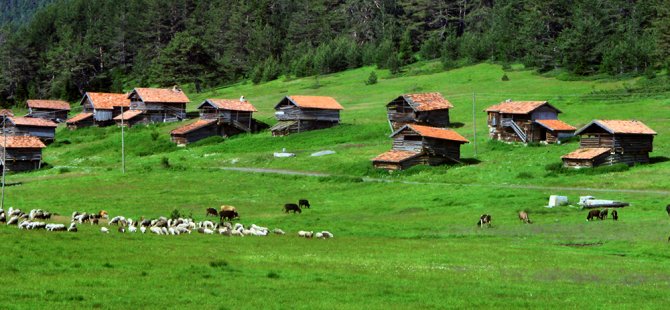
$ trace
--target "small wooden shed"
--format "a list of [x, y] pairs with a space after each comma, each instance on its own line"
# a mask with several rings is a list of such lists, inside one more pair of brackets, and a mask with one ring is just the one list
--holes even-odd
[[200, 119], [192, 123], [178, 128], [171, 131], [171, 140], [179, 145], [184, 145], [195, 142], [199, 140], [219, 134], [219, 132], [216, 119]]
[[273, 136], [282, 136], [300, 132], [328, 128], [338, 125], [340, 121], [340, 111], [344, 109], [334, 98], [322, 96], [285, 96], [275, 107], [275, 115], [278, 121], [276, 125], [271, 128]]
[[236, 130], [232, 130], [230, 135], [234, 134], [233, 131], [250, 132], [255, 132], [259, 130], [256, 122], [253, 117], [253, 113], [258, 111], [248, 100], [242, 98], [240, 99], [207, 99], [196, 108], [199, 110], [201, 119], [216, 119], [219, 125], [230, 125], [226, 127], [236, 128]]
[[183, 91], [175, 87], [170, 89], [154, 88], [136, 88], [128, 94], [127, 98], [130, 100], [130, 110], [145, 112], [140, 115], [134, 116], [146, 119], [141, 123], [151, 123], [172, 122], [186, 119], [186, 106], [190, 101]]
[[63, 122], [68, 119], [68, 114], [70, 110], [70, 106], [68, 102], [60, 100], [27, 100], [28, 114], [27, 116], [36, 118], [40, 118], [50, 120], [57, 122]]
[[[5, 138], [0, 138], [0, 163], [5, 164], [6, 162], [6, 169], [14, 172], [35, 170], [41, 168], [42, 154], [42, 149], [46, 147], [44, 143], [37, 137], [26, 135], [28, 136], [7, 136], [5, 145]], [[6, 158], [5, 163], [1, 162], [2, 158]]]
[[454, 106], [439, 93], [434, 93], [407, 94], [398, 97], [386, 105], [389, 124], [393, 132], [407, 124], [419, 124], [437, 127], [446, 127], [450, 126], [449, 111]]
[[373, 166], [377, 168], [392, 170], [400, 170], [408, 168], [412, 166], [421, 164], [430, 165], [438, 165], [446, 163], [460, 163], [460, 148], [462, 144], [469, 143], [468, 140], [453, 130], [413, 124], [408, 124], [395, 131], [391, 136], [393, 139], [393, 146], [391, 151], [382, 154], [372, 159]]
[[150, 118], [144, 116], [144, 111], [136, 110], [128, 110], [124, 112], [113, 118], [114, 122], [119, 126], [131, 127], [140, 124], [150, 124]]
[[0, 109], [0, 121], [4, 121], [6, 118], [10, 117], [14, 117], [14, 113], [9, 109]]
[[490, 107], [485, 110], [489, 116], [487, 122], [489, 129], [489, 135], [491, 139], [512, 142], [538, 142], [553, 143], [572, 136], [574, 132], [575, 128], [558, 119], [558, 114], [562, 112], [550, 104], [546, 101], [506, 101]]
[[54, 122], [46, 119], [29, 117], [12, 117], [8, 118], [9, 123], [8, 131], [15, 135], [29, 135], [34, 136], [46, 143], [54, 142], [55, 136], [55, 132], [58, 125]]
[[654, 137], [657, 133], [640, 121], [632, 120], [594, 120], [577, 131], [576, 134], [580, 136], [580, 149], [562, 157], [564, 166], [577, 168], [584, 167], [593, 167], [601, 165], [611, 165], [621, 163], [632, 165], [636, 163], [649, 163], [649, 153], [653, 151], [653, 141]]
[[83, 112], [66, 121], [68, 128], [73, 129], [94, 125], [101, 126], [106, 126], [114, 124], [114, 117], [129, 109], [130, 103], [127, 94], [87, 92], [82, 99], [80, 103], [83, 108]]

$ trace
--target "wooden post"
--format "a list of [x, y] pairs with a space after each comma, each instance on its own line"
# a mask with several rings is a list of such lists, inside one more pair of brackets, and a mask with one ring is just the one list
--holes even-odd
[[125, 174], [125, 149], [124, 132], [125, 134], [124, 126], [125, 128], [124, 121], [124, 115], [122, 111], [121, 118], [121, 141], [122, 147], [121, 149], [122, 155], [121, 154], [122, 159], [122, 174]]
[[476, 126], [476, 95], [474, 91], [473, 93], [473, 101], [472, 105], [473, 121], [473, 134], [474, 132], [473, 138], [474, 156], [476, 159], [477, 155], [477, 145]]
[[6, 164], [6, 159], [7, 141], [6, 126], [6, 122], [7, 116], [5, 115], [2, 122], [3, 136], [4, 141], [3, 148], [2, 170], [2, 184], [1, 194], [0, 209], [4, 210], [5, 192], [5, 186]]

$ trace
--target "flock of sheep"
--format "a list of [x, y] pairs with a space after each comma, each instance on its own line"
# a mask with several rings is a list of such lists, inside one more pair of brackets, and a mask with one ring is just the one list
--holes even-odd
[[[122, 216], [116, 216], [110, 219], [107, 212], [103, 211], [93, 214], [82, 212], [73, 212], [69, 226], [53, 223], [46, 223], [38, 220], [51, 220], [52, 214], [40, 209], [35, 209], [26, 214], [19, 209], [10, 208], [7, 213], [0, 208], [0, 222], [4, 222], [8, 225], [17, 225], [19, 229], [33, 230], [42, 229], [49, 231], [62, 231], [77, 232], [77, 224], [88, 223], [92, 225], [98, 225], [100, 219], [109, 219], [107, 225], [100, 228], [101, 233], [109, 233], [112, 225], [117, 225], [116, 230], [121, 233], [152, 233], [158, 235], [171, 235], [190, 234], [194, 231], [203, 234], [217, 234], [229, 236], [266, 236], [270, 234], [270, 230], [266, 227], [259, 226], [255, 224], [246, 227], [240, 223], [232, 224], [228, 222], [217, 223], [207, 220], [197, 222], [189, 218], [181, 218], [173, 219], [162, 216], [156, 219], [146, 219], [142, 217], [138, 221]], [[327, 231], [316, 232], [310, 231], [299, 231], [297, 236], [305, 238], [317, 238], [324, 239], [333, 238], [333, 234]], [[271, 232], [276, 235], [286, 235], [283, 230], [276, 228]]]

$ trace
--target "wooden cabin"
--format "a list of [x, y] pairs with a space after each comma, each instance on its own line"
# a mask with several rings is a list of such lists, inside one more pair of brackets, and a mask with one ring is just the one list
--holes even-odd
[[0, 109], [0, 121], [5, 121], [6, 118], [10, 117], [14, 117], [14, 113], [9, 109]]
[[273, 136], [283, 136], [298, 132], [329, 128], [338, 125], [340, 121], [340, 111], [344, 109], [334, 98], [321, 96], [285, 96], [275, 107], [275, 115], [278, 121], [276, 125], [271, 128]]
[[574, 135], [575, 128], [559, 120], [557, 115], [562, 112], [545, 101], [507, 101], [490, 107], [485, 110], [488, 114], [488, 118], [487, 122], [491, 139], [509, 142], [521, 142], [525, 143], [532, 142], [554, 143], [570, 137]]
[[197, 141], [201, 139], [216, 135], [224, 137], [227, 137], [246, 132], [256, 132], [266, 128], [268, 126], [253, 119], [253, 112], [257, 111], [255, 107], [247, 100], [242, 98], [238, 100], [226, 99], [207, 99], [197, 107], [200, 115], [200, 120], [176, 129], [171, 132], [173, 142], [183, 145]]
[[412, 124], [408, 124], [395, 131], [391, 136], [393, 139], [393, 146], [391, 151], [382, 154], [372, 159], [373, 165], [376, 168], [391, 170], [401, 170], [406, 169], [415, 165], [438, 165], [446, 163], [456, 163], [460, 162], [460, 147], [462, 144], [469, 143], [469, 141], [453, 130], [441, 128]]
[[436, 127], [446, 127], [450, 126], [449, 111], [454, 106], [439, 93], [434, 93], [408, 94], [400, 96], [386, 105], [389, 124], [393, 132], [407, 124], [418, 124]]
[[29, 117], [9, 117], [8, 119], [9, 123], [7, 127], [8, 133], [15, 135], [30, 135], [38, 138], [45, 143], [53, 142], [55, 138], [55, 132], [58, 125], [54, 122], [46, 119]]
[[124, 112], [113, 118], [114, 122], [119, 126], [131, 127], [139, 124], [143, 124], [145, 125], [150, 123], [149, 118], [145, 117], [144, 111], [136, 110], [128, 110]]
[[73, 129], [95, 125], [100, 126], [107, 126], [115, 123], [114, 122], [113, 118], [119, 115], [123, 112], [129, 109], [130, 101], [127, 97], [127, 94], [103, 93], [87, 92], [82, 99], [80, 103], [83, 108], [83, 112], [66, 121], [68, 128]]
[[622, 163], [630, 165], [638, 163], [649, 163], [649, 153], [653, 151], [653, 141], [654, 137], [657, 133], [640, 121], [630, 120], [594, 120], [577, 131], [576, 134], [580, 136], [580, 149], [577, 150], [562, 157], [564, 167], [572, 167], [576, 168], [589, 167], [594, 167], [602, 165], [610, 165]]
[[[136, 88], [126, 96], [130, 101], [130, 111], [139, 111], [143, 113], [139, 114], [132, 113], [133, 118], [141, 118], [132, 122], [136, 124], [140, 123], [144, 124], [153, 123], [172, 122], [186, 119], [186, 106], [190, 101], [188, 97], [179, 89], [175, 87], [170, 89], [150, 88]], [[117, 115], [114, 119], [118, 126], [120, 124], [120, 119]]]
[[[0, 145], [3, 149], [0, 149], [0, 163], [5, 164], [6, 162], [6, 169], [14, 172], [35, 170], [41, 168], [42, 156], [42, 149], [46, 147], [44, 143], [39, 138], [27, 135], [29, 136], [6, 136], [6, 145], [4, 138], [0, 139]], [[2, 158], [5, 158], [5, 163], [1, 162]]]
[[28, 117], [40, 118], [49, 120], [57, 122], [63, 122], [68, 119], [68, 114], [70, 110], [70, 106], [69, 103], [61, 100], [27, 100], [28, 112]]

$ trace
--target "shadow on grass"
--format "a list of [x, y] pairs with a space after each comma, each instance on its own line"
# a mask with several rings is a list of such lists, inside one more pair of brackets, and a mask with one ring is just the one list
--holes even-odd
[[648, 163], [652, 164], [661, 163], [670, 161], [670, 158], [665, 156], [656, 156], [654, 157], [650, 157], [650, 162]]
[[464, 127], [465, 124], [460, 122], [452, 122], [449, 124], [449, 128], [460, 128]]

